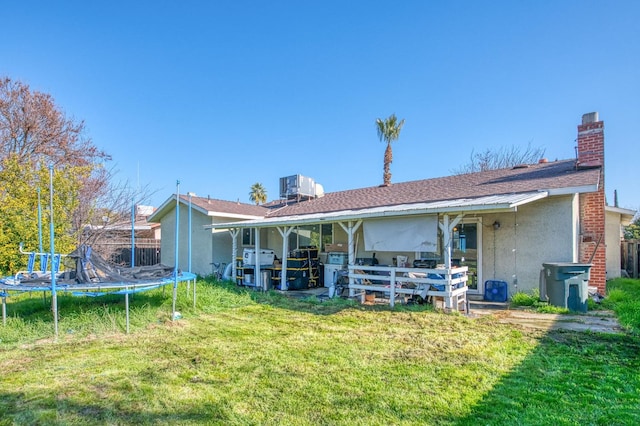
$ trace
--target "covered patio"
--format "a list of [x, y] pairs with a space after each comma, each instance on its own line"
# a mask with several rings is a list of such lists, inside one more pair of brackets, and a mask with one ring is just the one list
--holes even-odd
[[[392, 307], [399, 298], [414, 297], [418, 296], [425, 300], [442, 300], [445, 310], [465, 310], [466, 306], [469, 279], [473, 278], [477, 284], [482, 281], [482, 250], [478, 250], [478, 262], [472, 273], [467, 266], [454, 261], [452, 254], [457, 227], [464, 224], [465, 219], [479, 224], [479, 240], [483, 221], [487, 215], [514, 214], [520, 206], [546, 198], [549, 194], [544, 191], [523, 193], [369, 208], [358, 210], [339, 211], [292, 216], [273, 217], [237, 222], [206, 225], [205, 229], [218, 230], [228, 230], [232, 238], [231, 259], [241, 259], [237, 238], [244, 229], [253, 230], [255, 237], [253, 246], [256, 252], [266, 244], [272, 245], [276, 239], [270, 237], [264, 244], [261, 230], [268, 230], [267, 236], [276, 231], [281, 245], [281, 266], [276, 269], [287, 279], [282, 280], [279, 289], [284, 291], [288, 290], [289, 276], [281, 271], [288, 271], [288, 256], [290, 252], [289, 237], [298, 226], [332, 223], [346, 234], [347, 262], [345, 272], [347, 276], [349, 297], [358, 297], [364, 300], [366, 292], [374, 292], [387, 298]], [[436, 252], [441, 253], [441, 257], [431, 263], [409, 265], [389, 260], [398, 253], [414, 253], [417, 260], [421, 253]], [[264, 281], [263, 270], [275, 268], [255, 262], [253, 269], [256, 289], [266, 290], [269, 286]], [[377, 253], [385, 264], [363, 264], [358, 256], [358, 247], [364, 248], [369, 253]], [[238, 262], [233, 262], [232, 277], [238, 277]], [[361, 235], [364, 241], [359, 241]]]

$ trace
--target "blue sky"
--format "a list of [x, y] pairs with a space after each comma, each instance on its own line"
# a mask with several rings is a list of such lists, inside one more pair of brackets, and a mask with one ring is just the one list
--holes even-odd
[[299, 173], [312, 178], [328, 192], [382, 184], [384, 144], [378, 140], [374, 120], [394, 114], [407, 120], [398, 142], [393, 144], [392, 182], [444, 176], [468, 162], [472, 151], [531, 144], [545, 149], [548, 160], [573, 158], [577, 128], [583, 113], [598, 111], [605, 124], [607, 200], [613, 204], [613, 190], [617, 188], [620, 207], [640, 209], [636, 167], [640, 152], [640, 1], [399, 1], [217, 1], [59, 2], [22, 0], [3, 4], [0, 31], [0, 73], [51, 94], [67, 115], [83, 120], [94, 143], [112, 155], [119, 179], [151, 188], [155, 193], [146, 203], [159, 205], [175, 191], [178, 178], [181, 192], [249, 203], [249, 187], [258, 181], [266, 187], [269, 199], [277, 198], [279, 178]]

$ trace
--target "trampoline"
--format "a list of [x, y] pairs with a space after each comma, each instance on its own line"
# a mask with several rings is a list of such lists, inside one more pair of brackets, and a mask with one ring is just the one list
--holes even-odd
[[[55, 253], [55, 242], [53, 212], [53, 165], [49, 165], [50, 253], [45, 253], [42, 248], [42, 230], [40, 198], [38, 195], [38, 220], [39, 252], [25, 252], [20, 243], [20, 252], [28, 257], [26, 270], [20, 271], [13, 275], [0, 280], [0, 297], [2, 301], [2, 310], [3, 326], [6, 326], [6, 300], [12, 292], [22, 293], [29, 292], [51, 292], [55, 337], [58, 338], [58, 313], [57, 292], [65, 292], [75, 296], [96, 297], [115, 294], [124, 295], [126, 310], [126, 332], [129, 333], [129, 295], [173, 284], [172, 321], [181, 317], [176, 311], [177, 287], [180, 282], [187, 282], [188, 288], [193, 280], [193, 306], [196, 307], [196, 275], [190, 272], [191, 266], [191, 252], [189, 244], [189, 272], [181, 272], [178, 267], [179, 239], [179, 181], [176, 182], [175, 268], [161, 264], [135, 267], [135, 225], [135, 203], [132, 199], [132, 248], [131, 267], [123, 267], [109, 263], [93, 251], [90, 246], [82, 245], [68, 255]], [[191, 222], [189, 216], [189, 236], [191, 233]], [[38, 260], [40, 269], [34, 269]]]
[[[174, 268], [160, 264], [149, 266], [123, 267], [109, 263], [92, 251], [90, 246], [83, 245], [67, 255], [56, 254], [52, 257], [48, 253], [24, 252], [21, 247], [21, 252], [28, 256], [27, 269], [0, 280], [0, 296], [2, 300], [2, 311], [3, 325], [6, 325], [6, 300], [10, 293], [41, 292], [52, 292], [55, 284], [55, 291], [68, 293], [75, 296], [98, 297], [108, 295], [124, 295], [127, 315], [126, 325], [129, 332], [129, 310], [128, 295], [151, 290], [168, 285], [194, 281], [194, 305], [195, 303], [195, 288], [196, 274], [178, 271]], [[40, 269], [35, 269], [36, 259], [39, 259]], [[60, 271], [60, 264], [64, 265], [64, 270]], [[52, 284], [52, 273], [55, 278]]]

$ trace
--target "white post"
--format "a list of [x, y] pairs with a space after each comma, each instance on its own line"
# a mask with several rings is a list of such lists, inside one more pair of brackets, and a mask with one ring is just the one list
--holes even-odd
[[196, 278], [194, 278], [193, 283], [193, 307], [195, 310], [196, 306]]
[[[351, 221], [349, 221], [346, 227], [343, 223], [338, 223], [347, 234], [348, 236], [348, 261], [349, 265], [354, 265], [356, 261], [356, 254], [355, 239], [354, 237], [356, 232], [362, 223], [362, 220], [358, 220], [355, 224]], [[349, 297], [354, 297], [355, 293], [351, 285], [354, 284], [354, 279], [349, 276]]]
[[260, 248], [261, 244], [260, 239], [260, 228], [255, 227], [255, 262], [256, 264], [254, 268], [255, 274], [254, 278], [255, 284], [256, 289], [263, 289], [262, 281], [260, 275]]
[[462, 219], [464, 215], [460, 214], [452, 221], [450, 223], [448, 214], [443, 214], [443, 223], [439, 223], [439, 226], [443, 234], [444, 241], [443, 241], [445, 252], [444, 251], [445, 258], [446, 278], [445, 285], [446, 297], [444, 298], [445, 302], [445, 308], [452, 308], [453, 304], [453, 298], [451, 294], [452, 290], [451, 285], [451, 280], [452, 276], [451, 273], [452, 261], [451, 257], [452, 243], [452, 238], [453, 230]]
[[288, 245], [288, 238], [294, 228], [293, 226], [281, 228], [277, 226], [277, 228], [283, 240], [282, 257], [281, 269], [280, 290], [284, 291], [288, 290], [287, 271]]
[[392, 309], [395, 305], [395, 287], [396, 289], [395, 275], [396, 273], [395, 268], [391, 268], [390, 279], [390, 306]]
[[237, 254], [237, 237], [239, 233], [239, 229], [233, 228], [228, 230], [232, 238], [232, 274], [233, 280], [236, 281], [236, 285], [237, 283], [237, 260], [236, 262]]

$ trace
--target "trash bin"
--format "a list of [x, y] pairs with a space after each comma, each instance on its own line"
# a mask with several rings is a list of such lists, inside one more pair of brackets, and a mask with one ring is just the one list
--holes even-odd
[[264, 291], [267, 291], [272, 289], [272, 275], [270, 270], [262, 270], [261, 273], [262, 283], [262, 287]]
[[587, 312], [588, 286], [590, 275], [591, 264], [560, 262], [551, 262], [547, 263], [543, 263], [543, 273], [541, 278], [544, 282], [541, 285], [541, 296], [546, 295], [550, 304], [568, 309], [572, 311]]

